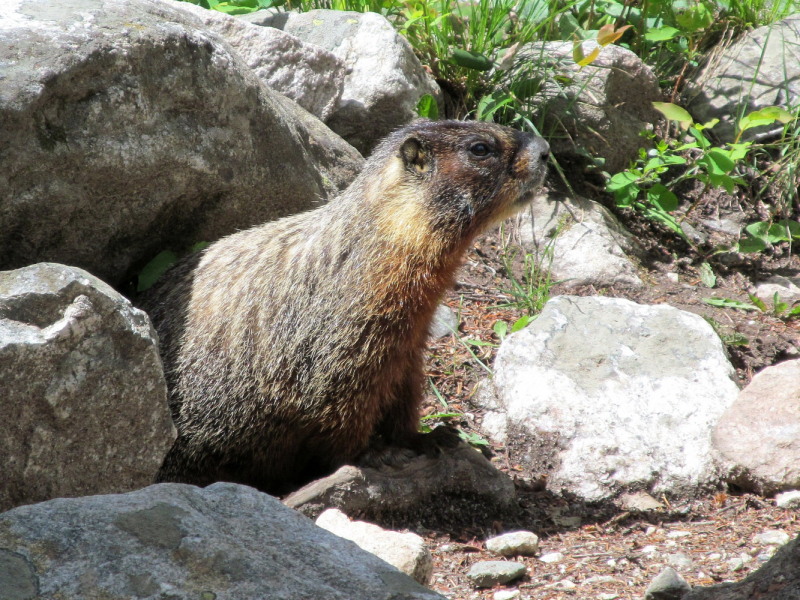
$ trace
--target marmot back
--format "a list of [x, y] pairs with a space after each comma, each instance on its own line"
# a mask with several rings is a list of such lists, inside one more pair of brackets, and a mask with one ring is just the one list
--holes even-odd
[[424, 380], [423, 357], [429, 324], [438, 303], [451, 282], [465, 250], [479, 232], [517, 212], [529, 202], [544, 176], [549, 148], [540, 137], [491, 124], [424, 121], [393, 133], [377, 148], [360, 175], [343, 194], [323, 207], [228, 236], [172, 268], [142, 300], [159, 333], [172, 413], [179, 434], [156, 479], [205, 485], [217, 481], [240, 482], [277, 495], [351, 461], [395, 463], [421, 452], [434, 453], [440, 445], [457, 444], [457, 435], [445, 427], [426, 435], [417, 432]]

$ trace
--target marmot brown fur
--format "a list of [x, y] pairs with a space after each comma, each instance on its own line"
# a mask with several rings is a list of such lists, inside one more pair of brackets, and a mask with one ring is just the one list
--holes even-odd
[[545, 173], [549, 147], [541, 137], [486, 123], [420, 121], [392, 134], [379, 145], [356, 180], [336, 199], [319, 208], [226, 237], [171, 269], [142, 300], [159, 333], [171, 409], [179, 434], [156, 479], [206, 485], [218, 480], [244, 483], [270, 493], [283, 493], [350, 461], [392, 462], [458, 442], [453, 431], [442, 427], [427, 435], [417, 432], [424, 380], [423, 357], [430, 321], [469, 244], [479, 232], [517, 212], [529, 202]]

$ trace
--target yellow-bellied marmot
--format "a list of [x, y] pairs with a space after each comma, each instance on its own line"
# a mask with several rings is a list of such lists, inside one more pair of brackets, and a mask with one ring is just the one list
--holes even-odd
[[270, 493], [282, 493], [351, 461], [401, 461], [411, 453], [429, 452], [458, 441], [453, 431], [442, 427], [429, 434], [418, 433], [420, 403], [423, 392], [423, 354], [432, 313], [451, 282], [464, 252], [477, 233], [524, 208], [543, 179], [550, 147], [540, 137], [483, 122], [423, 121], [393, 133], [379, 145], [356, 180], [342, 195], [320, 208], [231, 235], [171, 269], [142, 300], [159, 333], [172, 413], [179, 434], [156, 479], [205, 485], [218, 480], [244, 483]]

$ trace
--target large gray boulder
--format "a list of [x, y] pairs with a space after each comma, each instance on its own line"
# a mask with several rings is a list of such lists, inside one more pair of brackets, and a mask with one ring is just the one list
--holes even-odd
[[729, 472], [729, 480], [746, 490], [767, 494], [800, 488], [800, 358], [771, 366], [758, 373], [723, 415], [713, 432], [713, 442]]
[[[573, 61], [573, 42], [548, 42], [528, 44], [518, 54], [517, 77], [543, 77], [542, 68], [550, 70], [535, 101], [537, 116], [544, 119], [543, 133], [547, 136], [554, 154], [569, 157], [578, 156], [585, 152], [605, 159], [604, 170], [614, 174], [628, 167], [630, 162], [638, 157], [638, 150], [647, 143], [639, 134], [660, 120], [662, 116], [652, 107], [652, 102], [662, 100], [658, 80], [652, 71], [636, 54], [624, 48], [613, 45], [604, 47], [595, 61], [582, 68]], [[583, 43], [583, 53], [588, 56], [597, 45], [592, 39]], [[572, 81], [566, 85], [552, 75], [567, 77]]]
[[564, 286], [593, 285], [599, 287], [613, 286], [637, 288], [644, 286], [633, 263], [626, 254], [644, 254], [643, 250], [635, 239], [609, 210], [598, 203], [581, 197], [570, 197], [552, 193], [535, 197], [528, 210], [522, 212], [519, 224], [519, 237], [526, 249], [537, 253], [545, 268], [549, 268], [552, 280], [563, 282]]
[[344, 61], [347, 67], [344, 90], [337, 110], [326, 120], [326, 124], [366, 156], [383, 137], [417, 117], [415, 108], [421, 96], [428, 94], [438, 97], [441, 93], [438, 86], [423, 68], [409, 44], [385, 17], [373, 12], [360, 13], [325, 10], [314, 10], [306, 13], [288, 13], [285, 19], [273, 20], [273, 25], [281, 25], [284, 31], [329, 51]]
[[167, 391], [157, 347], [157, 336], [146, 314], [101, 281], [81, 269], [51, 264], [37, 264], [17, 271], [0, 272], [0, 420], [4, 424], [0, 444], [0, 510], [54, 498], [127, 491], [150, 485], [176, 435], [167, 404]]
[[41, 261], [54, 261], [82, 267], [115, 286], [165, 248], [180, 249], [319, 204], [349, 184], [363, 163], [356, 151], [292, 101], [264, 86], [228, 43], [208, 30], [199, 18], [157, 0], [73, 0], [55, 3], [45, 0], [0, 3], [0, 185], [0, 268], [14, 268]]
[[356, 545], [322, 529], [272, 497], [245, 486], [219, 482], [204, 489], [182, 484], [161, 484], [127, 494], [56, 500], [15, 509], [0, 515], [0, 590], [3, 598], [120, 598], [208, 600], [217, 599], [433, 600], [443, 598]]
[[[716, 118], [721, 121], [712, 129], [722, 142], [733, 142], [736, 136], [735, 122], [742, 116], [768, 106], [780, 106], [786, 109], [797, 106], [800, 96], [800, 14], [795, 14], [779, 22], [758, 28], [748, 33], [722, 53], [713, 52], [699, 75], [688, 85], [685, 93], [687, 109], [696, 121], [704, 123]], [[742, 140], [762, 139], [779, 135], [783, 128], [782, 124], [775, 123], [745, 131]]]
[[548, 473], [548, 486], [555, 491], [566, 490], [586, 500], [597, 501], [613, 498], [625, 491], [634, 490], [690, 496], [719, 482], [711, 447], [711, 431], [726, 409], [735, 401], [739, 391], [733, 379], [734, 370], [715, 331], [700, 316], [665, 305], [647, 306], [615, 298], [558, 296], [549, 301], [537, 319], [525, 329], [508, 336], [497, 353], [493, 381], [485, 383], [481, 401], [488, 411], [483, 418], [483, 429], [498, 441], [507, 443], [517, 462]]
[[236, 51], [243, 60], [268, 87], [291, 99], [322, 121], [326, 119], [337, 109], [343, 92], [346, 66], [342, 60], [323, 48], [304, 42], [298, 38], [273, 27], [263, 27], [229, 15], [178, 0], [162, 0], [178, 10], [187, 12], [200, 19], [208, 30], [221, 35]]

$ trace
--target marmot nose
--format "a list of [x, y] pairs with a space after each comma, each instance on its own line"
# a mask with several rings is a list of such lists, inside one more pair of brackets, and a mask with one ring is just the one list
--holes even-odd
[[532, 153], [539, 156], [541, 161], [545, 163], [549, 160], [550, 152], [550, 146], [543, 138], [536, 136], [532, 144]]

